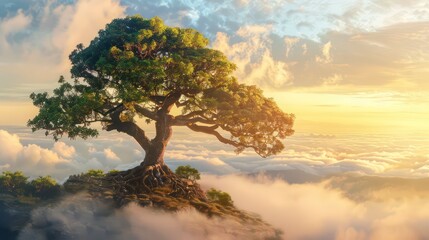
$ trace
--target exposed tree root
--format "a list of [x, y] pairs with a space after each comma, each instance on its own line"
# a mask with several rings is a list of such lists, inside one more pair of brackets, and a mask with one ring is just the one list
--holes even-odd
[[124, 196], [134, 194], [145, 194], [160, 193], [156, 190], [162, 189], [163, 195], [171, 197], [177, 197], [190, 200], [195, 198], [206, 202], [206, 197], [203, 191], [198, 184], [193, 181], [181, 178], [170, 170], [166, 165], [156, 164], [157, 165], [145, 166], [139, 166], [129, 170], [116, 173], [109, 174], [105, 179], [103, 186], [113, 191], [118, 196]]
[[139, 166], [132, 169], [115, 173], [111, 173], [104, 177], [99, 177], [80, 175], [70, 176], [64, 185], [67, 191], [73, 193], [80, 191], [88, 191], [92, 197], [102, 200], [115, 205], [115, 207], [122, 207], [132, 202], [144, 207], [153, 207], [164, 210], [173, 211], [178, 211], [185, 209], [193, 208], [209, 217], [222, 217], [233, 219], [239, 222], [246, 222], [264, 229], [271, 229], [271, 226], [263, 221], [260, 217], [240, 210], [232, 206], [224, 206], [214, 202], [209, 201], [206, 197], [204, 192], [196, 182], [186, 179], [180, 177], [174, 173], [165, 165], [158, 164], [150, 166]]

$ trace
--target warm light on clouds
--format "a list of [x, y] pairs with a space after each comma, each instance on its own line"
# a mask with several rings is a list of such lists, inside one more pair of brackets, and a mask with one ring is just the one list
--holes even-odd
[[[387, 239], [425, 239], [429, 237], [426, 226], [426, 222], [429, 218], [429, 207], [425, 198], [414, 197], [407, 199], [378, 202], [371, 198], [361, 203], [354, 202], [343, 196], [349, 193], [327, 188], [324, 183], [302, 184], [288, 184], [280, 180], [270, 180], [263, 177], [252, 179], [234, 176], [227, 176], [217, 177], [204, 175], [201, 181], [203, 186], [219, 188], [231, 194], [236, 205], [244, 209], [258, 213], [271, 224], [283, 230], [285, 239], [324, 239], [349, 240], [372, 239], [376, 240]], [[370, 187], [363, 188], [370, 192]], [[415, 206], [419, 206], [419, 210], [415, 210]]]
[[[32, 91], [50, 90], [54, 88], [60, 74], [68, 76], [70, 65], [68, 56], [78, 43], [88, 44], [101, 29], [114, 18], [124, 16], [125, 7], [121, 6], [117, 0], [80, 0], [73, 4], [61, 4], [57, 1], [45, 1], [38, 12], [36, 8], [27, 11], [19, 10], [0, 17], [0, 105], [4, 104], [7, 99], [9, 105], [23, 105], [19, 101], [29, 102], [28, 97]], [[23, 124], [31, 115], [27, 115], [25, 119], [17, 116], [19, 120], [14, 122], [7, 119], [2, 119], [0, 124]], [[0, 112], [5, 112], [3, 107]], [[26, 111], [30, 110], [28, 106]]]
[[[429, 60], [429, 12], [424, 10], [428, 4], [417, 0], [412, 2], [369, 0], [360, 2], [346, 1], [342, 4], [324, 3], [324, 11], [320, 11], [319, 4], [303, 4], [298, 2], [277, 2], [241, 1], [218, 3], [167, 1], [163, 4], [154, 2], [80, 0], [70, 4], [53, 1], [45, 4], [39, 3], [39, 11], [9, 5], [9, 13], [0, 18], [0, 77], [1, 81], [0, 112], [7, 113], [18, 107], [18, 116], [12, 117], [8, 114], [0, 120], [0, 124], [23, 124], [34, 115], [35, 109], [30, 107], [28, 96], [32, 91], [52, 91], [60, 74], [67, 74], [69, 66], [68, 55], [78, 42], [87, 44], [105, 24], [114, 18], [137, 12], [145, 16], [160, 15], [169, 24], [194, 27], [210, 37], [213, 47], [222, 51], [238, 66], [236, 75], [241, 82], [257, 85], [265, 89], [267, 95], [274, 96], [286, 112], [293, 112], [297, 117], [296, 126], [298, 133], [307, 131], [326, 133], [330, 131], [355, 132], [377, 132], [392, 133], [398, 130], [405, 133], [428, 130], [425, 123], [429, 117], [426, 112], [429, 102], [427, 98], [429, 87], [426, 80], [429, 76], [428, 64]], [[392, 93], [396, 96], [379, 98], [372, 96]], [[222, 9], [226, 11], [217, 12], [213, 9]], [[374, 19], [370, 23], [364, 19]], [[184, 14], [171, 14], [177, 11]], [[25, 105], [19, 102], [29, 102]]]
[[[416, 135], [412, 137], [402, 134], [376, 134], [370, 135], [359, 133], [351, 135], [337, 134], [297, 134], [291, 137], [285, 142], [286, 148], [281, 154], [267, 158], [262, 158], [251, 150], [247, 150], [237, 156], [232, 148], [202, 134], [189, 132], [184, 129], [177, 128], [165, 154], [165, 161], [173, 170], [180, 165], [190, 165], [196, 168], [201, 172], [221, 175], [235, 173], [243, 173], [273, 170], [297, 170], [317, 176], [324, 176], [332, 174], [340, 174], [345, 172], [386, 177], [391, 176], [409, 178], [429, 177], [429, 152], [427, 148], [429, 142], [424, 135]], [[44, 136], [43, 132], [31, 133], [27, 130], [11, 129], [10, 131], [18, 132], [19, 136], [6, 131], [1, 131], [0, 144], [4, 153], [0, 158], [1, 170], [22, 170], [27, 174], [33, 177], [43, 174], [49, 174], [61, 181], [69, 175], [87, 171], [92, 168], [108, 171], [114, 169], [127, 169], [139, 165], [144, 158], [144, 154], [134, 140], [120, 133], [101, 133], [100, 138], [84, 141], [73, 141], [65, 139], [55, 144], [49, 137]], [[36, 156], [32, 158], [29, 154], [25, 155], [24, 150], [30, 147]], [[116, 140], [121, 137], [125, 138], [121, 141]]]
[[[383, 202], [378, 202], [371, 198], [363, 202], [356, 202], [344, 196], [345, 192], [329, 188], [326, 183], [289, 184], [281, 180], [271, 180], [262, 176], [253, 179], [235, 176], [221, 176], [203, 175], [201, 183], [204, 188], [215, 187], [226, 191], [231, 195], [235, 205], [239, 208], [258, 214], [266, 221], [283, 232], [281, 237], [285, 239], [309, 239], [362, 240], [367, 239], [382, 240], [425, 239], [429, 237], [426, 226], [429, 216], [427, 197], [419, 197]], [[64, 199], [53, 207], [40, 208], [33, 211], [31, 221], [20, 233], [20, 239], [34, 237], [38, 238], [60, 231], [64, 237], [80, 239], [90, 237], [96, 239], [140, 239], [144, 238], [165, 239], [262, 239], [273, 235], [272, 231], [254, 227], [229, 219], [222, 219], [215, 217], [208, 218], [204, 215], [193, 210], [174, 212], [155, 211], [132, 204], [117, 210], [109, 210], [101, 203], [88, 198], [84, 195], [76, 195]], [[414, 206], [419, 206], [418, 212]], [[108, 225], [109, 231], [104, 227]]]
[[[412, 93], [390, 92], [374, 92], [367, 88], [363, 88], [363, 92], [340, 93], [344, 87], [321, 87], [317, 89], [305, 89], [287, 92], [271, 91], [266, 91], [267, 95], [274, 98], [278, 103], [281, 108], [285, 111], [293, 112], [297, 117], [295, 128], [298, 132], [315, 132], [327, 134], [332, 133], [342, 134], [355, 133], [385, 133], [392, 134], [419, 135], [423, 134], [429, 130], [427, 123], [429, 119], [429, 114], [427, 111], [427, 94], [420, 92]], [[324, 88], [327, 92], [322, 92]]]
[[[267, 221], [282, 230], [286, 239], [397, 240], [429, 239], [427, 223], [429, 219], [428, 191], [429, 163], [429, 110], [429, 2], [422, 0], [354, 0], [336, 1], [290, 0], [284, 1], [236, 0], [232, 1], [178, 0], [151, 1], [147, 0], [52, 0], [48, 1], [4, 1], [0, 3], [0, 143], [0, 171], [22, 171], [31, 178], [49, 174], [62, 183], [69, 175], [84, 172], [92, 168], [108, 171], [114, 169], [124, 170], [139, 165], [145, 154], [133, 139], [116, 132], [100, 132], [99, 138], [73, 141], [65, 139], [55, 142], [41, 132], [32, 133], [23, 125], [38, 112], [28, 97], [31, 92], [52, 91], [57, 85], [58, 76], [64, 75], [69, 79], [69, 55], [78, 43], [88, 44], [112, 19], [138, 13], [145, 17], [161, 16], [168, 25], [195, 28], [209, 38], [211, 47], [221, 51], [238, 66], [235, 74], [241, 83], [253, 84], [263, 89], [266, 96], [273, 98], [285, 112], [296, 114], [295, 135], [285, 139], [285, 150], [276, 156], [261, 158], [250, 149], [237, 156], [232, 147], [219, 143], [215, 137], [176, 128], [165, 155], [165, 161], [173, 170], [180, 165], [191, 165], [204, 174], [201, 183], [205, 188], [216, 187], [231, 194], [237, 207], [259, 214]], [[187, 239], [191, 238], [218, 239], [250, 238], [248, 228], [214, 218], [208, 218], [194, 211], [170, 214], [155, 212], [132, 205], [108, 215], [98, 203], [79, 197], [65, 200], [55, 207], [38, 209], [32, 213], [32, 223], [20, 234], [23, 239], [45, 233], [33, 227], [48, 224], [50, 230], [65, 230], [76, 238], [91, 236], [95, 239], [111, 237], [113, 232], [118, 238], [139, 239], [145, 237]], [[255, 178], [244, 177], [249, 173], [274, 170], [305, 184], [293, 184], [256, 174]], [[153, 136], [153, 128], [141, 122], [149, 136]], [[107, 224], [111, 232], [104, 231]]]

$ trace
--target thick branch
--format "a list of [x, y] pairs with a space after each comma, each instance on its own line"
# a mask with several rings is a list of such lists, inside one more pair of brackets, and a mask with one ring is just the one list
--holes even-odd
[[149, 100], [156, 104], [157, 105], [162, 105], [163, 102], [166, 98], [166, 96], [160, 95], [151, 95], [153, 96], [149, 96]]
[[209, 124], [216, 124], [216, 122], [215, 121], [211, 119], [207, 119], [200, 117], [187, 118], [183, 118], [180, 116], [177, 117], [173, 119], [172, 124], [174, 126], [187, 126], [190, 124], [198, 123]]
[[98, 122], [103, 123], [103, 122], [107, 123], [112, 121], [109, 119], [99, 119], [97, 120], [86, 120], [82, 123], [87, 124], [89, 124]]
[[207, 110], [200, 110], [198, 111], [194, 111], [184, 115], [180, 115], [175, 117], [172, 123], [172, 125], [179, 126], [184, 126], [195, 123], [212, 124], [216, 124], [216, 121], [213, 119], [205, 117], [204, 114], [205, 112], [206, 114]]
[[203, 116], [203, 114], [208, 110], [200, 110], [198, 111], [194, 111], [187, 114], [185, 114], [177, 117], [181, 118], [188, 119], [189, 119], [193, 117], [199, 116]]
[[178, 102], [181, 96], [181, 93], [179, 92], [173, 92], [169, 94], [168, 95], [164, 101], [160, 110], [165, 113], [169, 113], [171, 109], [174, 105], [177, 101]]
[[[122, 103], [118, 105], [117, 106], [110, 109], [105, 113], [103, 114], [101, 114], [105, 116], [111, 114], [118, 110], [118, 109], [123, 107], [123, 104]], [[121, 111], [123, 110], [119, 111], [119, 114]], [[119, 118], [119, 115], [118, 116]]]
[[153, 112], [149, 110], [148, 109], [143, 107], [138, 104], [135, 104], [134, 107], [137, 112], [148, 118], [156, 121], [157, 119], [158, 121], [158, 116]]
[[192, 130], [198, 132], [202, 132], [208, 134], [214, 135], [220, 142], [231, 145], [238, 148], [241, 147], [249, 147], [255, 149], [256, 149], [256, 147], [251, 145], [247, 145], [239, 142], [228, 139], [224, 137], [218, 132], [215, 130], [218, 126], [217, 125], [211, 126], [201, 126], [194, 124], [191, 124], [187, 125], [187, 127]]
[[119, 117], [121, 112], [123, 111], [123, 107], [120, 108], [118, 108], [111, 114], [110, 115], [112, 119], [112, 123], [106, 127], [107, 132], [108, 131], [117, 130], [118, 132], [122, 132], [126, 133], [134, 138], [145, 151], [148, 151], [151, 146], [151, 142], [142, 129], [136, 124], [132, 122], [122, 122]]

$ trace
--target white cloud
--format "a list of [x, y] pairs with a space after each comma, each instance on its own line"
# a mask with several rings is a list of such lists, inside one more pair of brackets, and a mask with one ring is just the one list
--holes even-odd
[[34, 177], [45, 175], [50, 175], [61, 181], [67, 178], [69, 175], [84, 172], [91, 168], [102, 169], [106, 171], [117, 167], [127, 162], [121, 160], [111, 148], [105, 148], [102, 152], [96, 151], [94, 147], [88, 148], [77, 145], [77, 151], [75, 146], [69, 145], [64, 142], [55, 142], [51, 148], [46, 148], [34, 143], [26, 145], [22, 144], [18, 135], [10, 133], [4, 130], [0, 130], [0, 169], [3, 171], [23, 171], [27, 176]]
[[54, 17], [59, 20], [52, 33], [51, 39], [53, 46], [62, 51], [61, 60], [63, 61], [63, 65], [69, 66], [68, 56], [78, 43], [83, 43], [88, 45], [91, 40], [95, 38], [99, 30], [104, 28], [106, 24], [115, 18], [123, 17], [125, 9], [118, 0], [80, 0], [74, 5], [65, 6], [61, 5], [50, 12], [45, 13], [44, 18], [50, 18]]
[[53, 151], [57, 153], [61, 156], [65, 158], [69, 158], [73, 157], [76, 153], [76, 151], [74, 147], [73, 146], [69, 146], [63, 142], [55, 142], [54, 146], [53, 147]]
[[293, 37], [286, 37], [285, 36], [284, 41], [286, 48], [285, 56], [288, 57], [291, 50], [295, 45], [295, 44], [299, 42], [299, 38]]
[[[213, 187], [229, 193], [238, 208], [261, 215], [262, 219], [283, 231], [282, 237], [286, 239], [334, 239], [338, 240], [389, 239], [428, 239], [427, 224], [429, 217], [429, 205], [427, 199], [429, 195], [414, 195], [405, 188], [399, 188], [395, 185], [388, 189], [383, 188], [387, 193], [396, 192], [406, 196], [402, 198], [388, 198], [381, 201], [377, 194], [358, 203], [344, 196], [353, 193], [356, 198], [368, 191], [352, 191], [358, 187], [369, 190], [374, 186], [370, 181], [365, 185], [360, 185], [359, 181], [347, 182], [347, 178], [337, 178], [337, 182], [349, 188], [346, 192], [331, 188], [329, 182], [308, 184], [288, 184], [280, 180], [271, 180], [262, 176], [253, 179], [231, 175], [223, 176], [203, 175], [200, 183], [206, 189]], [[62, 232], [63, 236], [80, 239], [94, 238], [123, 239], [140, 239], [144, 238], [157, 239], [261, 239], [273, 232], [262, 229], [254, 230], [251, 226], [227, 219], [209, 218], [193, 210], [170, 213], [139, 207], [133, 204], [119, 210], [109, 210], [102, 204], [87, 197], [78, 195], [66, 199], [52, 207], [35, 209], [32, 214], [31, 222], [20, 234], [21, 240], [31, 236], [36, 238], [56, 232]]]
[[323, 63], [331, 63], [332, 61], [331, 51], [332, 45], [330, 41], [323, 45], [322, 50], [322, 55], [320, 56], [316, 56], [316, 62]]
[[145, 239], [177, 239], [181, 240], [192, 239], [223, 239], [227, 240], [238, 239], [265, 239], [269, 237], [275, 237], [276, 234], [273, 229], [256, 226], [231, 219], [223, 219], [215, 217], [210, 218], [194, 210], [184, 210], [176, 213], [159, 211], [152, 209], [139, 207], [135, 204], [131, 204], [121, 209], [113, 210], [99, 202], [84, 196], [78, 195], [65, 199], [53, 207], [40, 208], [33, 211], [31, 222], [25, 229], [21, 231], [18, 239], [27, 239], [31, 238], [42, 239], [47, 236], [60, 232], [62, 237], [76, 239], [130, 239], [134, 240]]
[[110, 160], [119, 160], [119, 158], [116, 154], [116, 153], [111, 150], [110, 148], [105, 148], [107, 149], [103, 149], [105, 150], [103, 151], [106, 158]]
[[[356, 203], [344, 197], [342, 192], [327, 188], [323, 183], [313, 184], [297, 184], [291, 185], [279, 180], [269, 180], [265, 178], [260, 178], [255, 180], [234, 176], [224, 176], [218, 177], [203, 175], [201, 182], [204, 187], [214, 187], [229, 193], [237, 206], [243, 209], [260, 214], [266, 221], [283, 230], [285, 239], [335, 239], [340, 240], [377, 239], [424, 239], [429, 238], [429, 234], [426, 229], [426, 223], [429, 219], [429, 205], [426, 198], [411, 197], [407, 199], [397, 200], [391, 199], [380, 202], [372, 199], [362, 203]], [[419, 206], [417, 211], [415, 206]]]
[[15, 33], [19, 32], [26, 28], [31, 22], [31, 18], [30, 16], [26, 16], [21, 10], [19, 10], [16, 15], [0, 22], [0, 49], [2, 49], [9, 48], [11, 43], [6, 39]]
[[2, 156], [0, 160], [0, 162], [15, 161], [19, 152], [21, 152], [23, 148], [22, 144], [20, 142], [19, 137], [15, 134], [10, 134], [6, 131], [4, 130], [0, 130], [0, 156]]
[[420, 21], [418, 22], [407, 22], [375, 28], [370, 31], [363, 29], [356, 29], [350, 32], [330, 31], [319, 35], [321, 41], [314, 41], [301, 37], [273, 35], [273, 24], [244, 25], [235, 32], [218, 32], [212, 46], [225, 53], [238, 67], [236, 74], [239, 80], [249, 84], [255, 84], [261, 87], [271, 89], [287, 89], [305, 87], [318, 87], [325, 86], [324, 90], [329, 89], [329, 86], [349, 86], [339, 91], [353, 91], [368, 88], [374, 91], [414, 91], [426, 89], [428, 73], [426, 66], [429, 61], [428, 42], [429, 32], [429, 21]]
[[246, 83], [261, 86], [276, 87], [276, 88], [288, 86], [292, 83], [292, 76], [289, 71], [288, 65], [284, 62], [274, 60], [270, 49], [271, 45], [271, 41], [268, 36], [270, 30], [270, 26], [262, 25], [256, 25], [240, 28], [235, 34], [241, 38], [241, 40], [232, 44], [230, 37], [225, 33], [217, 33], [216, 38], [213, 44], [214, 48], [223, 52], [236, 64], [238, 68], [236, 74], [239, 80]]
[[323, 85], [337, 85], [341, 84], [341, 83], [343, 80], [344, 79], [342, 75], [336, 74], [333, 75], [322, 79], [323, 83]]
[[[351, 172], [382, 176], [421, 177], [429, 177], [429, 172], [425, 167], [429, 162], [429, 152], [427, 148], [427, 141], [417, 137], [410, 138], [405, 136], [392, 138], [387, 135], [361, 136], [351, 135], [343, 135], [297, 134], [287, 139], [285, 143], [286, 149], [280, 154], [267, 158], [262, 158], [251, 150], [247, 150], [239, 155], [235, 154], [233, 148], [203, 134], [194, 133], [178, 128], [172, 141], [168, 146], [165, 155], [165, 162], [173, 169], [180, 165], [190, 164], [201, 172], [217, 174], [226, 174], [240, 172], [256, 172], [266, 170], [298, 169], [313, 174], [321, 176], [345, 172]], [[115, 140], [122, 134], [102, 132], [99, 138], [95, 139], [73, 141], [65, 139], [55, 144], [51, 139], [47, 139], [42, 133], [30, 133], [28, 129], [23, 132], [15, 131], [19, 134], [11, 134], [5, 131], [0, 131], [0, 148], [2, 152], [0, 159], [1, 170], [25, 170], [34, 175], [41, 174], [47, 174], [54, 175], [61, 179], [68, 177], [68, 175], [86, 171], [91, 168], [100, 168], [106, 171], [113, 169], [126, 169], [139, 165], [144, 158], [144, 152], [134, 140], [123, 135], [122, 143]], [[38, 153], [32, 157], [22, 153], [31, 151]], [[43, 169], [43, 164], [49, 164], [56, 167]], [[30, 166], [36, 166], [33, 174]], [[23, 160], [28, 158], [28, 164], [24, 164]], [[192, 140], [185, 140], [192, 136]], [[42, 160], [42, 156], [48, 160]]]
[[30, 145], [24, 147], [23, 149], [18, 155], [19, 160], [18, 163], [23, 165], [27, 170], [29, 166], [40, 166], [41, 168], [45, 167], [59, 163], [67, 162], [67, 161], [63, 159], [56, 153], [50, 150], [42, 148], [39, 146], [34, 144], [30, 144]]
[[[6, 132], [8, 131], [0, 130], [0, 150], [2, 153], [0, 156], [0, 165], [2, 165], [1, 170], [6, 171], [22, 171], [30, 176], [35, 177], [41, 175], [51, 175], [60, 179], [62, 179], [64, 176], [73, 172], [74, 168], [72, 162], [69, 158], [64, 157], [64, 155], [73, 152], [69, 150], [74, 148], [61, 143], [57, 144], [52, 150], [44, 148], [34, 144], [22, 145], [20, 139], [17, 135]], [[63, 156], [57, 152], [61, 149]], [[3, 147], [6, 149], [1, 149]]]
[[0, 19], [0, 50], [1, 54], [0, 59], [0, 77], [2, 81], [0, 85], [2, 94], [10, 94], [10, 89], [13, 89], [12, 99], [27, 97], [31, 92], [49, 88], [55, 85], [60, 74], [67, 75], [70, 67], [68, 56], [78, 43], [83, 43], [87, 45], [105, 25], [115, 18], [124, 16], [125, 8], [116, 0], [79, 0], [72, 4], [60, 4], [56, 1], [47, 1], [42, 7], [42, 11], [19, 11], [14, 15]]

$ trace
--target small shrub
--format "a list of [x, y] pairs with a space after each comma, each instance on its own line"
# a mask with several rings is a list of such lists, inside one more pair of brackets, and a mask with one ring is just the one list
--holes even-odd
[[176, 174], [183, 178], [185, 178], [193, 181], [201, 179], [200, 178], [200, 174], [197, 169], [194, 168], [189, 165], [185, 165], [187, 166], [179, 166], [175, 171]]
[[119, 170], [113, 169], [109, 171], [108, 174], [115, 174], [121, 172]]
[[52, 198], [57, 196], [61, 193], [61, 188], [59, 184], [57, 184], [56, 180], [49, 176], [39, 176], [39, 177], [31, 181], [30, 184], [32, 191], [33, 196], [38, 197], [44, 199]]
[[227, 206], [233, 206], [233, 202], [231, 197], [228, 193], [212, 188], [211, 189], [206, 192], [208, 193], [206, 193], [209, 200], [210, 201], [214, 202], [226, 207]]
[[24, 175], [21, 171], [12, 172], [8, 171], [4, 171], [0, 177], [0, 192], [5, 193], [7, 193], [15, 195], [24, 195], [28, 187], [28, 177]]
[[97, 169], [91, 169], [89, 170], [85, 173], [84, 174], [85, 176], [92, 177], [96, 177], [98, 178], [105, 177], [105, 174], [103, 170]]

